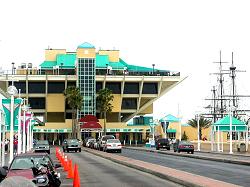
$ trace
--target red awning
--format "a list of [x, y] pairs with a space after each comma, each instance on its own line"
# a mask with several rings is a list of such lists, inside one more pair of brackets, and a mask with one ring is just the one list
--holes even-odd
[[85, 122], [79, 127], [82, 129], [102, 129], [102, 127], [99, 123], [99, 122], [92, 121], [90, 122]]
[[99, 121], [96, 116], [92, 115], [85, 115], [84, 117], [80, 118], [79, 122], [99, 122]]

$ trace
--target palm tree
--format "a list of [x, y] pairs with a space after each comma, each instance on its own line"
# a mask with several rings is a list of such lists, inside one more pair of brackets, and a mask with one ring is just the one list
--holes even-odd
[[102, 116], [104, 120], [104, 135], [106, 135], [106, 121], [107, 113], [111, 113], [113, 108], [112, 104], [110, 103], [113, 101], [114, 97], [112, 93], [112, 91], [107, 88], [106, 88], [99, 90], [97, 94], [98, 94], [97, 99], [97, 109], [99, 109], [101, 114], [101, 118]]
[[83, 97], [81, 96], [79, 88], [74, 86], [69, 86], [71, 87], [67, 87], [64, 91], [64, 95], [66, 99], [67, 103], [72, 109], [72, 137], [75, 138], [77, 137], [76, 126], [76, 122], [77, 110], [81, 110], [82, 107]]
[[[211, 121], [207, 119], [206, 119], [202, 116], [200, 116], [199, 119], [199, 129], [200, 139], [202, 139], [202, 129], [206, 129], [206, 128], [210, 127], [211, 123]], [[188, 120], [187, 124], [188, 124], [193, 127], [196, 128], [198, 128], [198, 123], [197, 123], [198, 121], [195, 117], [194, 119]]]

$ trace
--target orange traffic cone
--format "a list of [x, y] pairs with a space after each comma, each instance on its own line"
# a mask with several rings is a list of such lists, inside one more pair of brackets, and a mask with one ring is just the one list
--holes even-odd
[[74, 174], [72, 168], [72, 160], [69, 159], [68, 173], [67, 178], [70, 179], [70, 178], [73, 179], [74, 178]]
[[64, 171], [68, 171], [68, 160], [66, 155], [64, 158]]
[[76, 163], [74, 166], [74, 176], [73, 183], [73, 187], [80, 187], [80, 178], [78, 172], [78, 166]]

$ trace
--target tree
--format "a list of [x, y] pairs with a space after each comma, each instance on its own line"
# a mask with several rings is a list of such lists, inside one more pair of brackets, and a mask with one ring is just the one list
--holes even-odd
[[67, 104], [72, 108], [72, 136], [73, 138], [77, 138], [77, 131], [76, 124], [77, 110], [81, 110], [83, 101], [83, 97], [81, 96], [79, 88], [74, 86], [69, 86], [71, 87], [67, 87], [64, 91], [64, 95], [66, 99]]
[[107, 88], [105, 88], [100, 90], [99, 90], [97, 94], [98, 95], [97, 98], [97, 109], [99, 109], [100, 110], [101, 118], [103, 117], [104, 121], [104, 135], [106, 135], [106, 122], [107, 114], [112, 112], [113, 107], [111, 103], [113, 101], [114, 97], [112, 93], [112, 91]]
[[185, 130], [182, 136], [182, 140], [188, 140], [188, 135], [187, 137]]
[[[202, 139], [202, 129], [206, 129], [206, 128], [210, 127], [211, 123], [211, 121], [207, 119], [206, 119], [202, 116], [200, 116], [199, 119], [199, 127], [200, 127], [199, 129], [200, 139]], [[193, 119], [189, 120], [188, 120], [187, 124], [188, 124], [193, 127], [196, 128], [198, 128], [198, 123], [196, 122], [198, 122], [196, 118]]]

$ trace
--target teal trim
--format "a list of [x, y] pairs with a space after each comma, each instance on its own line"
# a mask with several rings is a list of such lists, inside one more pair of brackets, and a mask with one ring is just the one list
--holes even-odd
[[176, 129], [167, 129], [167, 133], [176, 133]]
[[59, 69], [75, 69], [76, 54], [59, 54], [58, 56], [57, 54], [57, 58], [56, 65], [57, 65], [61, 68]]
[[174, 116], [170, 114], [168, 115], [167, 115], [159, 120], [161, 122], [179, 122], [180, 120], [181, 119], [177, 118]]
[[109, 60], [108, 55], [101, 55], [97, 54], [96, 57], [96, 68], [99, 69], [106, 69], [107, 68], [107, 64], [109, 64]]
[[40, 65], [41, 69], [52, 69], [54, 68], [52, 67], [57, 65], [57, 62], [55, 61], [45, 61], [41, 64]]
[[95, 48], [93, 45], [87, 42], [86, 42], [82, 43], [82, 44], [77, 47], [79, 48]]

